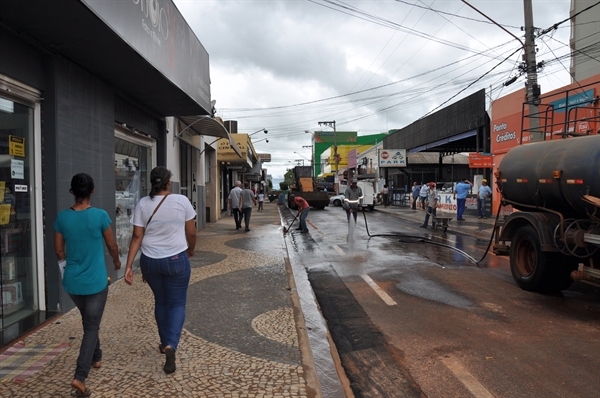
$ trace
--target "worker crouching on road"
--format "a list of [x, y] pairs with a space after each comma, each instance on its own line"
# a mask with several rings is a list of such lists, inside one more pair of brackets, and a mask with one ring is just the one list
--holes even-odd
[[303, 233], [309, 233], [307, 226], [306, 221], [308, 214], [310, 210], [310, 206], [306, 200], [298, 196], [292, 195], [292, 199], [294, 203], [298, 208], [298, 212], [296, 217], [300, 216], [299, 221], [299, 227], [295, 230], [299, 230]]
[[432, 229], [435, 229], [436, 225], [435, 219], [436, 215], [436, 211], [438, 203], [438, 192], [436, 189], [436, 185], [434, 182], [430, 182], [429, 185], [428, 195], [426, 203], [426, 213], [424, 221], [424, 224], [419, 227], [426, 228], [427, 229], [430, 215], [432, 216]]
[[350, 214], [352, 214], [356, 224], [357, 218], [358, 210], [363, 210], [358, 201], [363, 197], [362, 189], [357, 186], [357, 179], [354, 177], [351, 181], [351, 185], [347, 187], [344, 194], [345, 198], [343, 206], [346, 211], [348, 222], [350, 219]]

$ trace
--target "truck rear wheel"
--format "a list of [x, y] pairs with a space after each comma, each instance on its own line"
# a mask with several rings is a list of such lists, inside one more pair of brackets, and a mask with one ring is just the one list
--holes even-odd
[[547, 253], [542, 251], [540, 242], [537, 231], [530, 225], [519, 228], [511, 240], [510, 255], [510, 259], [511, 271], [514, 279], [518, 286], [524, 290], [548, 293], [554, 293], [568, 288], [571, 284], [570, 272], [572, 268], [571, 262], [559, 253]]

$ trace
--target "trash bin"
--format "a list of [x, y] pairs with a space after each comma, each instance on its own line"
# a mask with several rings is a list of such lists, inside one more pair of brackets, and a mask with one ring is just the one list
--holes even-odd
[[285, 203], [285, 194], [281, 193], [279, 196], [279, 203], [280, 205], [284, 205]]

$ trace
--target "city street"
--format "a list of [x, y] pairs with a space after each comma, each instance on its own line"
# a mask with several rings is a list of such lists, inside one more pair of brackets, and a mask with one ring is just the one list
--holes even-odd
[[[396, 235], [368, 237], [363, 215], [359, 214], [353, 241], [347, 242], [348, 228], [344, 211], [339, 207], [330, 206], [323, 210], [312, 210], [308, 216], [310, 235], [292, 233], [289, 237], [288, 249], [292, 263], [305, 267], [355, 395], [369, 397], [415, 396], [440, 397], [457, 396], [494, 397], [596, 397], [600, 385], [596, 370], [600, 364], [597, 343], [600, 330], [600, 296], [596, 288], [577, 283], [560, 295], [549, 296], [524, 291], [517, 287], [511, 276], [507, 257], [498, 257], [490, 253], [478, 266], [452, 247], [456, 247], [478, 260], [483, 256], [490, 236], [490, 223], [482, 227], [467, 219], [472, 228], [457, 226], [454, 219], [446, 233], [419, 228], [424, 212], [404, 208], [377, 208], [383, 211], [365, 212], [369, 234]], [[429, 244], [418, 238], [429, 238], [448, 247]]]

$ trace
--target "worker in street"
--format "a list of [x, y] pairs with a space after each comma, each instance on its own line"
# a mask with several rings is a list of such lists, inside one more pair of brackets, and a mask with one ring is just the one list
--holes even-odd
[[363, 196], [362, 189], [357, 186], [357, 179], [352, 177], [351, 185], [346, 188], [344, 195], [345, 199], [344, 198], [343, 206], [347, 214], [348, 222], [350, 219], [350, 215], [352, 214], [356, 224], [358, 211], [363, 209], [360, 205], [359, 201]]
[[425, 217], [424, 222], [420, 227], [427, 229], [430, 216], [432, 216], [432, 229], [435, 229], [436, 225], [435, 216], [436, 218], [436, 212], [438, 201], [438, 192], [436, 189], [436, 185], [433, 181], [429, 183], [428, 198], [426, 204], [426, 213]]
[[309, 231], [307, 227], [306, 221], [308, 214], [310, 210], [310, 206], [307, 201], [303, 198], [292, 194], [292, 200], [298, 210], [296, 217], [300, 217], [299, 220], [299, 227], [295, 229], [301, 231], [301, 233], [308, 233]]
[[465, 208], [466, 204], [466, 200], [468, 193], [473, 185], [467, 178], [464, 178], [455, 186], [453, 198], [457, 200], [457, 221], [466, 221], [462, 218]]
[[477, 204], [479, 219], [486, 219], [487, 217], [485, 206], [486, 199], [492, 195], [492, 191], [488, 184], [487, 179], [483, 179], [482, 184], [479, 188], [478, 193]]

